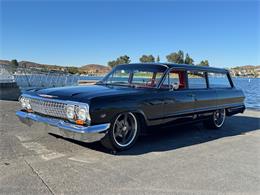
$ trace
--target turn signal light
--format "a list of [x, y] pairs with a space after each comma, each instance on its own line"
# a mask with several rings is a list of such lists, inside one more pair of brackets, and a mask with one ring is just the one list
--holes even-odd
[[82, 120], [76, 120], [76, 124], [80, 125], [84, 125], [85, 122]]
[[32, 109], [27, 109], [26, 111], [30, 113], [34, 112], [33, 111]]

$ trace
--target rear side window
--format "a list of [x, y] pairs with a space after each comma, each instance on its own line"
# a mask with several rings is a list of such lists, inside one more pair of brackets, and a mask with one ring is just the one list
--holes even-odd
[[230, 88], [231, 86], [230, 82], [226, 73], [217, 73], [209, 72], [208, 75], [209, 87], [212, 88]]
[[207, 88], [207, 84], [206, 79], [205, 72], [199, 71], [188, 71], [188, 84], [190, 89], [205, 89]]
[[177, 90], [181, 90], [186, 88], [186, 81], [185, 76], [186, 72], [181, 70], [172, 70], [167, 76], [164, 81], [162, 85], [161, 84], [161, 88], [166, 88]]

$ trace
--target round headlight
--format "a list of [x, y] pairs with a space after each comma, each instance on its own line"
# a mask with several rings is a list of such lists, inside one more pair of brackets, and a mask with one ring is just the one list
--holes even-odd
[[27, 98], [25, 98], [25, 105], [26, 109], [31, 109], [30, 100]]
[[81, 120], [85, 121], [87, 119], [88, 111], [87, 112], [86, 108], [84, 108], [78, 107], [77, 110], [77, 117], [80, 121]]
[[25, 99], [24, 97], [21, 97], [19, 101], [20, 101], [22, 108], [26, 108], [26, 104]]
[[20, 101], [22, 108], [29, 109], [31, 109], [30, 100], [29, 99], [25, 97], [21, 97], [20, 100]]
[[66, 114], [68, 119], [74, 119], [75, 115], [75, 110], [74, 105], [68, 105], [66, 108]]

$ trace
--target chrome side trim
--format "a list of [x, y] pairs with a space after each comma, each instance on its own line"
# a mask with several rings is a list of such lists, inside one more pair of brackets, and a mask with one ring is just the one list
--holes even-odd
[[[83, 126], [69, 123], [60, 119], [46, 117], [34, 114], [35, 113], [29, 113], [22, 111], [17, 111], [16, 114], [21, 121], [27, 125], [30, 126], [35, 122], [39, 122], [47, 124], [51, 126], [56, 127], [64, 131], [57, 133], [59, 131], [54, 131], [54, 133], [60, 135], [64, 137], [70, 138], [82, 141], [89, 140], [88, 137], [92, 137], [94, 136], [92, 135], [97, 135], [98, 139], [101, 139], [109, 128], [110, 127], [110, 123], [101, 124], [97, 125], [89, 126]], [[52, 133], [53, 133], [53, 131], [48, 131]], [[77, 139], [75, 138], [78, 137]], [[92, 138], [90, 139], [93, 140]]]

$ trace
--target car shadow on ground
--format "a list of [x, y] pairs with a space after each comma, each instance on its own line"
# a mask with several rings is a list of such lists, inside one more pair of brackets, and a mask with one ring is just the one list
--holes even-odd
[[[249, 132], [259, 130], [260, 126], [260, 119], [255, 117], [239, 116], [228, 117], [224, 125], [221, 129], [207, 129], [203, 127], [202, 123], [193, 124], [178, 126], [174, 126], [165, 128], [159, 127], [154, 129], [150, 129], [149, 134], [145, 136], [141, 136], [136, 143], [131, 149], [117, 153], [117, 155], [141, 155], [146, 153], [155, 152], [162, 152], [203, 143], [226, 137], [231, 136], [243, 135]], [[74, 143], [94, 150], [109, 153], [111, 152], [107, 150], [98, 142], [92, 143], [86, 143], [69, 139], [65, 139]]]

